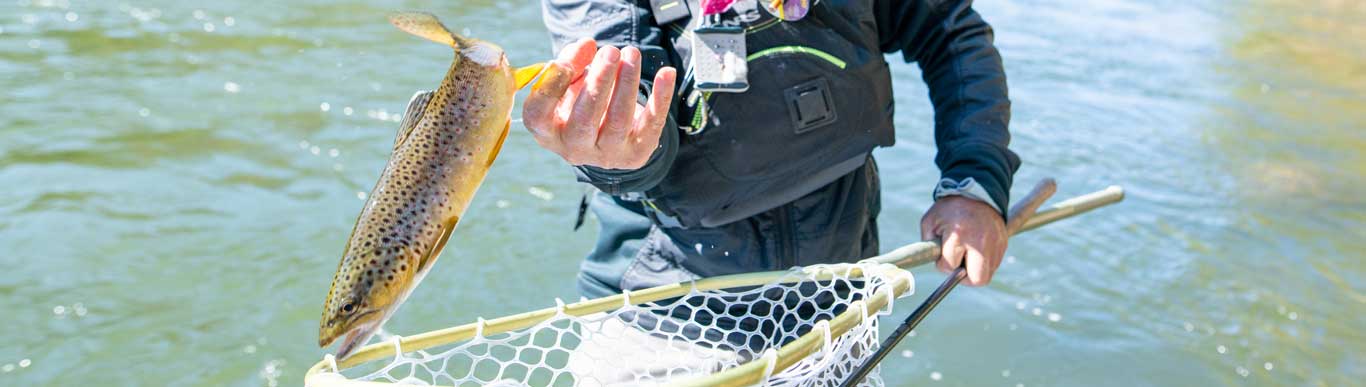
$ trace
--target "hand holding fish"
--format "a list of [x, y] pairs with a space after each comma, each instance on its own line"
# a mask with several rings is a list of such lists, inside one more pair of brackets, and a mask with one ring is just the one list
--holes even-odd
[[636, 169], [643, 166], [658, 146], [658, 140], [668, 114], [675, 88], [676, 70], [666, 66], [655, 74], [651, 95], [643, 106], [638, 102], [642, 54], [636, 47], [617, 48], [609, 46], [598, 48], [596, 42], [589, 38], [564, 46], [558, 59], [548, 65], [541, 80], [526, 99], [523, 108], [524, 123], [541, 146], [559, 155], [572, 165], [584, 165], [614, 169]]

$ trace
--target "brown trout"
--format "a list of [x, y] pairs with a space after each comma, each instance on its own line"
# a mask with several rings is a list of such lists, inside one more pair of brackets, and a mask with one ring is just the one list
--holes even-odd
[[390, 15], [390, 22], [405, 32], [455, 48], [455, 58], [438, 90], [415, 93], [410, 101], [397, 134], [390, 159], [357, 220], [326, 299], [320, 324], [319, 346], [324, 348], [345, 334], [336, 358], [344, 359], [377, 332], [429, 272], [491, 166], [508, 133], [515, 92], [534, 79], [544, 63], [513, 70], [500, 46], [450, 33], [432, 14], [407, 12]]

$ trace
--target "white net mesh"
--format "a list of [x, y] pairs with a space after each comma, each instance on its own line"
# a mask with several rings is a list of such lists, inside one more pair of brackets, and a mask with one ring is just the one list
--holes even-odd
[[[420, 385], [473, 386], [634, 386], [665, 385], [729, 369], [750, 361], [769, 362], [763, 355], [811, 331], [823, 335], [830, 329], [827, 321], [842, 313], [864, 313], [849, 308], [854, 302], [890, 290], [895, 281], [911, 281], [910, 273], [889, 265], [845, 264], [795, 269], [763, 286], [706, 291], [694, 289], [685, 296], [656, 303], [624, 306], [610, 312], [578, 317], [561, 312], [533, 327], [403, 354], [384, 364], [363, 365], [344, 372], [350, 379]], [[776, 386], [834, 386], [846, 379], [879, 345], [877, 318], [866, 318], [844, 334], [829, 339], [822, 349], [780, 372], [770, 372], [764, 384]], [[861, 385], [879, 386], [883, 384], [875, 371]]]

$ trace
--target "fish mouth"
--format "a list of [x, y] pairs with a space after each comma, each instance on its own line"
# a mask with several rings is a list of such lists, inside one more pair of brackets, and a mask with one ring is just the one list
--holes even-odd
[[340, 360], [346, 358], [359, 347], [367, 342], [377, 332], [380, 325], [377, 321], [361, 325], [350, 331], [340, 345], [336, 354], [336, 358]]

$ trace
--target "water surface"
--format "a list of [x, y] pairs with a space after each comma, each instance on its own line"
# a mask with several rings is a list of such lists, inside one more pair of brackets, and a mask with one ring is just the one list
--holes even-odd
[[[537, 1], [373, 2], [300, 1], [268, 6], [246, 3], [0, 1], [0, 269], [0, 305], [9, 327], [0, 331], [0, 385], [300, 385], [303, 371], [322, 355], [314, 340], [321, 303], [349, 230], [391, 147], [396, 117], [416, 89], [435, 87], [450, 61], [448, 49], [402, 34], [382, 19], [393, 8], [429, 8], [451, 25], [505, 46], [514, 63], [531, 63], [550, 54]], [[993, 23], [1008, 70], [1014, 107], [1012, 147], [1024, 158], [1017, 194], [1043, 176], [1057, 177], [1062, 198], [1120, 183], [1130, 193], [1124, 204], [1019, 237], [992, 287], [956, 291], [885, 364], [885, 377], [894, 385], [1345, 385], [1366, 378], [1366, 335], [1366, 191], [1366, 26], [1366, 4], [1349, 1], [988, 1], [976, 6]], [[553, 296], [573, 299], [578, 259], [590, 248], [594, 227], [570, 231], [581, 187], [561, 162], [514, 125], [514, 134], [438, 266], [387, 329], [407, 334], [553, 305]], [[899, 146], [877, 152], [886, 182], [881, 234], [887, 248], [913, 241], [938, 173], [932, 167], [931, 109], [916, 68], [891, 56], [895, 82]], [[898, 304], [897, 320], [943, 277], [920, 268], [918, 294]]]

